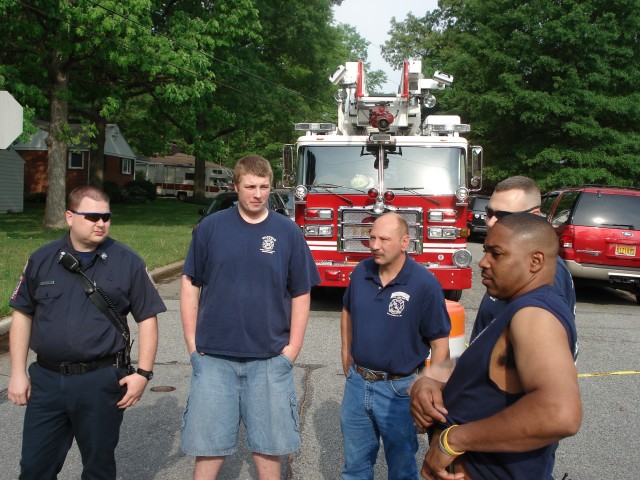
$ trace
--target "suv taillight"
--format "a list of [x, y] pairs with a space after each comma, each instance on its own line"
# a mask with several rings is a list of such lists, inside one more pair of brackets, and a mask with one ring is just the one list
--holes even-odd
[[574, 252], [573, 248], [574, 238], [575, 231], [573, 226], [566, 226], [560, 235], [559, 240], [560, 246], [561, 257], [566, 260], [574, 260]]
[[468, 222], [472, 222], [473, 221], [473, 217], [474, 215], [472, 211], [469, 211], [467, 216], [467, 220]]

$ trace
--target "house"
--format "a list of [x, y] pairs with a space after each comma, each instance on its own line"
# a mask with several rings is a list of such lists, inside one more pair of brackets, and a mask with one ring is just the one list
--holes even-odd
[[[48, 184], [47, 170], [48, 166], [48, 152], [46, 141], [49, 134], [49, 122], [34, 122], [38, 128], [37, 132], [31, 136], [27, 143], [17, 143], [13, 147], [25, 161], [24, 172], [24, 193], [29, 194], [46, 192]], [[135, 177], [135, 154], [121, 133], [119, 127], [114, 124], [108, 124], [106, 130], [106, 137], [104, 147], [104, 181], [114, 181], [121, 188]], [[81, 138], [80, 144], [69, 146], [68, 151], [66, 178], [67, 194], [75, 188], [89, 183], [91, 162], [91, 138], [84, 132], [82, 125], [74, 124], [70, 126], [73, 134]]]
[[[187, 154], [176, 151], [170, 155], [145, 159], [137, 159], [136, 164], [136, 170], [145, 172], [145, 179], [155, 184], [157, 194], [161, 196], [175, 196], [181, 201], [193, 195], [195, 171], [195, 157]], [[232, 180], [232, 170], [212, 162], [205, 162], [205, 193], [206, 197], [215, 196], [219, 191], [229, 190]]]
[[25, 161], [11, 148], [0, 150], [0, 213], [15, 213], [22, 212], [24, 204], [23, 199], [24, 167]]

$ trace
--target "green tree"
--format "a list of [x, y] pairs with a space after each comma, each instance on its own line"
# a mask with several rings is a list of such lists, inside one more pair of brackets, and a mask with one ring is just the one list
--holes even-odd
[[545, 0], [522, 2], [511, 0], [440, 0], [438, 9], [421, 19], [409, 18], [405, 23], [396, 25], [391, 39], [384, 47], [386, 58], [397, 60], [399, 55], [410, 53], [426, 56], [423, 64], [436, 67], [455, 75], [454, 88], [441, 95], [442, 108], [461, 115], [472, 124], [475, 139], [485, 145], [487, 162], [486, 176], [493, 183], [512, 174], [524, 174], [536, 179], [543, 189], [569, 184], [598, 183], [625, 185], [639, 184], [640, 164], [635, 160], [634, 147], [640, 139], [639, 45], [636, 33], [640, 27], [640, 4], [631, 0], [613, 2], [565, 0], [561, 1]]

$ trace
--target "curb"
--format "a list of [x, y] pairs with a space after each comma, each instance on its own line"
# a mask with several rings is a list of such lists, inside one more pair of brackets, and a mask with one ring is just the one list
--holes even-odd
[[[184, 262], [185, 261], [179, 261], [156, 269], [151, 272], [151, 276], [154, 282], [158, 283], [177, 275], [181, 272]], [[8, 333], [11, 325], [11, 316], [0, 318], [0, 335], [4, 335]]]

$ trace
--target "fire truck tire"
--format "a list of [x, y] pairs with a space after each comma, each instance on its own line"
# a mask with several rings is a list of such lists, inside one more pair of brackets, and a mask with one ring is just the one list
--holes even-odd
[[449, 300], [456, 301], [456, 302], [460, 300], [462, 295], [462, 290], [444, 290], [445, 298], [445, 299]]
[[177, 199], [180, 201], [185, 201], [187, 197], [187, 196], [186, 192], [178, 192], [176, 195]]

